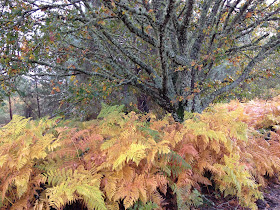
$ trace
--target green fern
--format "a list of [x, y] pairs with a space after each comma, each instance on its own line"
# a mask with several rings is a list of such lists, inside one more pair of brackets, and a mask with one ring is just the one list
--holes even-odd
[[132, 208], [127, 209], [130, 210], [149, 210], [158, 209], [159, 207], [158, 205], [150, 201], [144, 204], [143, 202], [139, 201], [137, 201]]
[[170, 176], [176, 177], [180, 174], [186, 172], [186, 170], [190, 169], [192, 168], [190, 164], [185, 161], [181, 156], [174, 151], [170, 151], [168, 154], [162, 155], [162, 159], [163, 157], [167, 162], [168, 163], [161, 168], [168, 176]]
[[102, 108], [98, 116], [97, 117], [98, 119], [103, 118], [105, 118], [109, 116], [111, 117], [113, 116], [117, 116], [123, 111], [124, 107], [124, 105], [120, 105], [110, 106], [104, 103], [102, 103]]
[[174, 194], [176, 194], [177, 204], [178, 209], [191, 209], [193, 206], [197, 208], [203, 204], [203, 199], [201, 195], [196, 189], [192, 190], [190, 184], [189, 186], [179, 187], [174, 183], [170, 185], [170, 186]]
[[186, 203], [192, 205], [196, 208], [202, 205], [203, 205], [203, 199], [201, 193], [196, 189], [194, 189], [188, 197], [188, 200], [187, 198]]

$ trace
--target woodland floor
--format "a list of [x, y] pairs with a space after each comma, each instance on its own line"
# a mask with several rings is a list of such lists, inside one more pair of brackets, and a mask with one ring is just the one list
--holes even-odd
[[[263, 191], [264, 200], [259, 200], [257, 201], [257, 205], [259, 210], [280, 210], [280, 183], [271, 182]], [[238, 205], [238, 203], [235, 198], [231, 199], [224, 199], [214, 194], [208, 194], [210, 195], [205, 195], [205, 198], [209, 201], [207, 206], [200, 208], [197, 209], [199, 210], [248, 210]]]
[[260, 201], [257, 203], [260, 210], [261, 209], [280, 209], [280, 186], [279, 182], [278, 184], [273, 183], [275, 184], [270, 184], [264, 191], [264, 201]]

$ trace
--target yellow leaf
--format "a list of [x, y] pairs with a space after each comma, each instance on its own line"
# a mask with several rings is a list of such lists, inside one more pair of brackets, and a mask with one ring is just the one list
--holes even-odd
[[76, 76], [72, 75], [70, 78], [71, 83], [74, 79], [75, 81]]
[[36, 57], [32, 54], [29, 56], [29, 60], [30, 58], [31, 60], [35, 58]]
[[196, 64], [197, 63], [193, 60], [191, 63], [191, 66], [195, 66]]
[[101, 20], [97, 22], [99, 25], [105, 25], [105, 22], [102, 20]]

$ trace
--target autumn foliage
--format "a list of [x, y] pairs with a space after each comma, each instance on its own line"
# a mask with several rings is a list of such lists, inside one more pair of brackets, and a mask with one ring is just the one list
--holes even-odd
[[280, 136], [280, 96], [270, 101], [255, 101], [244, 103], [233, 101], [228, 104], [219, 104], [209, 108], [201, 114], [184, 113], [186, 120], [182, 123], [176, 123], [170, 115], [158, 120], [153, 114], [140, 115], [133, 112], [126, 114], [122, 112], [122, 106], [104, 106], [97, 120], [81, 123], [70, 121], [59, 122], [55, 119], [43, 119], [39, 121], [32, 121], [18, 116], [0, 130], [0, 177], [1, 205], [3, 209], [47, 209], [54, 208], [59, 209], [76, 201], [82, 202], [89, 209], [118, 209], [122, 207], [129, 209], [166, 209], [169, 201], [177, 209], [187, 209], [193, 206], [205, 205], [205, 201], [201, 193], [201, 186], [211, 186], [221, 195], [235, 197], [241, 206], [257, 209], [255, 201], [262, 198], [261, 187], [265, 187], [267, 183], [266, 177], [276, 177], [280, 170], [279, 140]]

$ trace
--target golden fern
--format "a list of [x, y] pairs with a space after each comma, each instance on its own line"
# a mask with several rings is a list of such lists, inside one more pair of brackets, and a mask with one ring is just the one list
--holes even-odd
[[[0, 179], [2, 198], [2, 207], [20, 209], [34, 205], [34, 209], [38, 209], [54, 207], [58, 209], [77, 200], [82, 201], [90, 209], [118, 209], [120, 205], [133, 209], [156, 205], [162, 209], [166, 194], [170, 190], [176, 195], [178, 208], [188, 208], [192, 205], [196, 206], [201, 204], [202, 200], [200, 193], [196, 190], [202, 185], [212, 185], [210, 179], [204, 176], [206, 171], [211, 172], [211, 180], [215, 182], [217, 189], [225, 195], [237, 196], [241, 205], [251, 208], [255, 208], [255, 200], [261, 197], [256, 181], [265, 185], [264, 175], [274, 176], [280, 172], [280, 132], [278, 118], [280, 112], [277, 108], [280, 104], [280, 97], [267, 104], [260, 102], [250, 103], [246, 105], [234, 102], [227, 105], [219, 104], [201, 114], [186, 113], [186, 121], [182, 124], [175, 122], [170, 115], [160, 120], [155, 119], [152, 115], [145, 116], [134, 113], [125, 114], [121, 112], [122, 108], [117, 106], [111, 107], [104, 105], [98, 120], [82, 123], [67, 121], [61, 123], [59, 127], [54, 128], [55, 120], [43, 119], [39, 121], [32, 121], [16, 116], [12, 122], [0, 130]], [[265, 140], [253, 129], [260, 128], [265, 128], [273, 126], [275, 132], [271, 133], [270, 140]], [[39, 199], [35, 199], [36, 189], [39, 193]], [[47, 189], [40, 189], [40, 184], [44, 185]], [[265, 106], [265, 111], [261, 111], [261, 105]], [[264, 112], [267, 116], [261, 116]], [[149, 117], [150, 121], [145, 120]]]
[[240, 165], [239, 161], [239, 155], [233, 154], [229, 157], [224, 155], [224, 165], [220, 164], [215, 164], [214, 167], [218, 169], [221, 173], [214, 176], [215, 183], [217, 183], [220, 191], [223, 192], [225, 197], [228, 195], [236, 195], [238, 198], [241, 204], [251, 209], [258, 209], [254, 202], [258, 199], [262, 199], [262, 194], [258, 190], [259, 185], [255, 181], [248, 171], [246, 170], [244, 166]]
[[[3, 205], [8, 205], [9, 199], [7, 195], [11, 193], [15, 195], [14, 200], [17, 200], [13, 204], [13, 208], [18, 207], [23, 205], [28, 206], [28, 202], [30, 194], [34, 194], [42, 181], [42, 177], [39, 170], [33, 167], [35, 165], [46, 157], [48, 152], [59, 146], [52, 134], [46, 131], [55, 125], [55, 119], [51, 120], [43, 119], [37, 122], [31, 121], [20, 116], [15, 115], [12, 121], [8, 124], [0, 129], [0, 157], [1, 155], [0, 164], [1, 169], [0, 172], [0, 180], [2, 191], [1, 197], [5, 204]], [[12, 192], [14, 188], [17, 191]]]
[[46, 180], [50, 186], [47, 188], [46, 193], [49, 202], [52, 207], [59, 209], [69, 203], [82, 199], [86, 204], [89, 209], [106, 209], [104, 201], [103, 193], [102, 193], [99, 188], [102, 175], [98, 174], [91, 174], [89, 170], [85, 170], [83, 166], [79, 166], [76, 170], [68, 169], [70, 170], [63, 170], [49, 171], [45, 174]]

